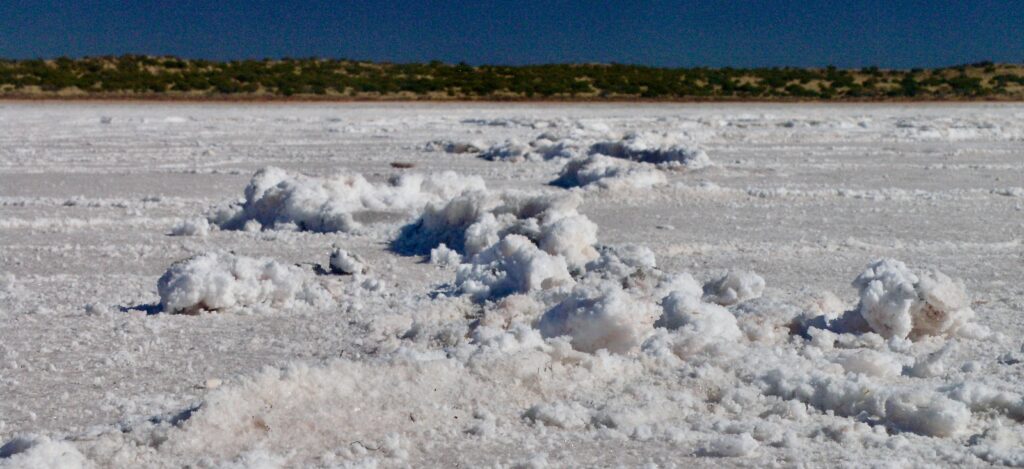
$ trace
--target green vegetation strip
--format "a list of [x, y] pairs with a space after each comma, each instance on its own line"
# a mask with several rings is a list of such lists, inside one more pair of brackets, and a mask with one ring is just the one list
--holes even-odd
[[911, 100], [1024, 100], [1024, 66], [986, 62], [935, 69], [887, 70], [872, 67], [854, 70], [827, 68], [663, 68], [614, 64], [565, 64], [518, 66], [474, 66], [436, 62], [424, 64], [398, 64], [319, 59], [250, 60], [221, 62], [163, 57], [130, 55], [115, 57], [62, 58], [49, 60], [0, 60], [0, 98], [50, 98], [103, 97], [204, 99], [209, 98], [250, 99], [286, 97], [316, 99], [534, 100], [842, 100], [857, 101], [904, 99]]

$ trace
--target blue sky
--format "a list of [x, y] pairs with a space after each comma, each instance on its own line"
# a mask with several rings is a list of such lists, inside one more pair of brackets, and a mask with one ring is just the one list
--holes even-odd
[[4, 0], [0, 2], [0, 57], [20, 58], [143, 53], [214, 59], [312, 56], [400, 62], [437, 60], [478, 64], [513, 64], [579, 62], [613, 62], [668, 66], [836, 66], [929, 67], [988, 60], [1024, 63], [1024, 1], [627, 1], [609, 2], [559, 1], [454, 2], [302, 1], [287, 2], [222, 0], [210, 1]]

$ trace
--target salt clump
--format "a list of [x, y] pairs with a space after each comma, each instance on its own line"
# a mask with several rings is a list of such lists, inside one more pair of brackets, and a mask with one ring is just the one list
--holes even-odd
[[1005, 414], [1018, 421], [1024, 420], [1024, 396], [1014, 391], [1001, 390], [990, 385], [974, 381], [969, 381], [952, 386], [948, 393], [949, 397], [968, 406], [971, 410], [981, 412], [995, 410]]
[[716, 304], [706, 303], [701, 302], [700, 298], [685, 292], [676, 291], [664, 299], [662, 305], [663, 313], [654, 326], [663, 327], [671, 330], [680, 329], [685, 329], [690, 333], [708, 339], [715, 339], [719, 338], [732, 341], [738, 340], [742, 335], [737, 323], [736, 317], [725, 308]]
[[274, 260], [265, 258], [254, 258], [219, 252], [208, 252], [174, 263], [160, 278], [157, 285], [163, 311], [170, 313], [196, 314], [201, 311], [215, 311], [238, 307], [269, 305], [279, 308], [286, 308], [297, 302], [317, 304], [327, 301], [328, 295], [322, 287], [310, 281], [308, 273], [298, 267], [282, 264]]
[[357, 255], [351, 254], [344, 250], [337, 248], [331, 252], [329, 262], [331, 273], [347, 275], [362, 274], [367, 272], [368, 268], [362, 259]]
[[448, 140], [437, 140], [426, 143], [424, 149], [428, 151], [442, 151], [448, 153], [458, 154], [467, 153], [478, 153], [486, 146], [478, 142], [463, 142]]
[[902, 364], [896, 360], [891, 355], [867, 349], [856, 349], [858, 350], [845, 351], [838, 356], [836, 362], [840, 364], [846, 372], [853, 373], [860, 373], [869, 376], [888, 378], [899, 376], [903, 368]]
[[462, 256], [456, 251], [442, 243], [435, 248], [431, 249], [430, 254], [430, 263], [435, 265], [444, 266], [456, 266], [462, 263]]
[[480, 153], [480, 157], [487, 160], [494, 161], [521, 162], [531, 159], [531, 149], [529, 145], [513, 140], [509, 140], [492, 146]]
[[515, 140], [510, 140], [490, 146], [480, 154], [480, 157], [492, 161], [499, 161], [516, 163], [527, 161], [542, 161], [563, 158], [571, 158], [585, 154], [586, 141], [580, 138], [582, 134], [578, 129], [572, 136], [558, 136], [548, 133], [542, 134], [535, 139], [525, 144]]
[[821, 367], [805, 363], [795, 357], [787, 367], [771, 369], [761, 377], [765, 393], [788, 399], [795, 399], [824, 411], [830, 410], [839, 415], [852, 417], [862, 414], [877, 416], [897, 429], [929, 436], [947, 437], [963, 433], [970, 420], [970, 412], [964, 404], [934, 391], [923, 389], [900, 389], [887, 386], [863, 373], [834, 374]]
[[349, 232], [361, 227], [353, 215], [361, 211], [401, 211], [421, 208], [430, 202], [442, 202], [465, 192], [485, 189], [485, 184], [479, 176], [468, 177], [449, 172], [428, 175], [404, 174], [385, 183], [371, 183], [359, 174], [341, 174], [324, 178], [290, 173], [277, 167], [266, 167], [255, 173], [245, 191], [245, 201], [214, 214], [210, 219], [222, 228], [234, 230], [259, 228], [266, 229], [290, 229], [319, 232]]
[[722, 277], [708, 283], [704, 287], [704, 300], [726, 306], [737, 304], [750, 299], [759, 298], [764, 290], [765, 282], [763, 278], [754, 272], [744, 271], [731, 271]]
[[393, 245], [397, 250], [414, 253], [427, 253], [442, 243], [470, 259], [511, 233], [524, 236], [546, 253], [563, 257], [570, 269], [579, 269], [598, 256], [593, 246], [597, 240], [597, 226], [576, 210], [583, 200], [576, 194], [539, 195], [510, 192], [499, 193], [478, 192], [461, 195], [442, 205], [434, 204], [427, 206], [419, 221], [407, 227]]
[[723, 435], [710, 442], [709, 446], [705, 451], [707, 455], [722, 457], [739, 457], [748, 456], [754, 453], [760, 445], [749, 433], [743, 433], [739, 435]]
[[567, 298], [546, 312], [539, 321], [538, 327], [544, 337], [570, 336], [573, 349], [585, 352], [595, 352], [601, 348], [613, 353], [627, 353], [636, 349], [651, 330], [659, 314], [657, 305], [635, 299], [615, 283], [607, 282], [594, 285], [578, 285]]
[[569, 188], [574, 187], [594, 187], [613, 190], [628, 188], [634, 188], [643, 189], [666, 184], [667, 180], [664, 174], [653, 167], [596, 154], [570, 160], [563, 168], [558, 178], [551, 183], [556, 186]]
[[526, 144], [512, 139], [491, 146], [481, 152], [480, 157], [488, 160], [509, 162], [540, 161], [564, 158], [579, 158], [588, 155], [600, 155], [637, 162], [656, 164], [661, 167], [697, 169], [706, 167], [712, 164], [706, 152], [696, 147], [688, 140], [674, 134], [650, 132], [629, 132], [619, 137], [609, 137], [610, 130], [604, 125], [591, 128], [577, 127], [566, 135], [557, 135], [546, 132]]
[[44, 436], [32, 439], [19, 438], [7, 443], [0, 448], [0, 468], [39, 469], [61, 468], [66, 469], [87, 469], [97, 467], [94, 463], [87, 458], [70, 441], [54, 440]]
[[869, 265], [867, 269], [854, 280], [853, 285], [859, 290], [860, 302], [857, 309], [873, 330], [886, 338], [902, 338], [932, 335], [947, 335], [954, 334], [974, 317], [974, 312], [970, 307], [962, 282], [956, 281], [938, 271], [928, 272], [919, 276], [908, 269], [904, 263], [893, 259], [880, 259]]
[[975, 313], [971, 308], [969, 298], [961, 281], [952, 279], [938, 270], [920, 274], [920, 281], [917, 287], [920, 297], [919, 307], [913, 310], [914, 333], [922, 335], [942, 335], [957, 332], [973, 318]]
[[512, 234], [503, 238], [496, 244], [474, 256], [469, 263], [460, 265], [457, 272], [456, 282], [462, 291], [478, 299], [499, 298], [510, 294], [552, 289], [575, 283], [568, 271], [565, 259], [561, 256], [549, 254], [536, 246], [527, 238], [521, 235]]
[[701, 302], [699, 293], [683, 290], [676, 290], [662, 300], [662, 313], [654, 325], [669, 331], [661, 330], [646, 340], [642, 347], [646, 354], [657, 356], [674, 356], [684, 360], [723, 344], [734, 344], [744, 336], [738, 325], [736, 317], [728, 310], [720, 305]]
[[651, 270], [656, 268], [656, 259], [654, 253], [648, 247], [635, 244], [622, 244], [611, 246], [606, 245], [598, 247], [599, 257], [586, 265], [587, 272], [599, 272], [608, 277], [619, 278], [631, 275], [638, 269]]
[[590, 148], [590, 152], [635, 161], [655, 164], [667, 167], [684, 167], [690, 169], [697, 169], [710, 166], [711, 161], [706, 152], [690, 145], [676, 137], [666, 134], [629, 132], [618, 140], [611, 140], [594, 143]]
[[211, 226], [208, 220], [204, 218], [198, 218], [194, 219], [183, 220], [174, 226], [169, 234], [172, 236], [190, 236], [207, 237], [210, 231]]
[[1024, 437], [1019, 430], [1010, 426], [1004, 426], [1000, 421], [996, 420], [993, 426], [983, 433], [971, 438], [971, 452], [978, 457], [992, 464], [1013, 467], [1024, 467]]
[[578, 429], [583, 428], [590, 424], [592, 418], [591, 411], [580, 404], [576, 402], [566, 403], [562, 402], [550, 403], [536, 405], [527, 410], [524, 416], [532, 422], [548, 426], [566, 429]]
[[430, 252], [433, 262], [451, 261], [453, 257], [464, 262], [458, 269], [455, 283], [460, 292], [469, 294], [477, 301], [500, 298], [512, 294], [558, 288], [575, 284], [571, 274], [584, 271], [586, 264], [599, 257], [595, 248], [597, 225], [576, 211], [581, 199], [575, 194], [536, 195], [513, 192], [474, 192], [457, 197], [443, 205], [428, 205], [418, 222], [405, 228], [393, 245], [396, 250], [412, 253]]
[[954, 436], [964, 431], [970, 419], [970, 412], [965, 405], [942, 396], [938, 396], [933, 393], [917, 390], [908, 390], [896, 394], [885, 401], [885, 417], [900, 430], [931, 436], [946, 437]]

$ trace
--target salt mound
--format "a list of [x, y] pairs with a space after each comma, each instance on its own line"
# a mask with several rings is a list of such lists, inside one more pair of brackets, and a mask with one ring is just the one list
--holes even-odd
[[631, 244], [598, 246], [599, 257], [586, 265], [586, 269], [577, 275], [577, 281], [591, 284], [600, 283], [613, 283], [620, 286], [637, 299], [652, 303], [660, 303], [673, 292], [699, 299], [701, 295], [701, 286], [689, 272], [668, 272], [657, 268], [655, 254], [646, 246]]
[[764, 279], [756, 273], [747, 271], [731, 271], [722, 277], [707, 283], [704, 287], [704, 300], [726, 306], [734, 305], [751, 299], [758, 298], [762, 295], [765, 285]]
[[912, 328], [912, 317], [909, 310], [917, 300], [917, 293], [914, 286], [919, 280], [902, 262], [889, 259], [881, 259], [869, 265], [867, 269], [854, 280], [853, 285], [859, 290], [860, 302], [858, 309], [861, 315], [873, 330], [886, 338], [892, 337], [907, 338]]
[[539, 322], [538, 328], [544, 337], [570, 336], [573, 349], [585, 352], [595, 352], [602, 349], [615, 353], [627, 353], [636, 349], [651, 330], [659, 312], [655, 304], [635, 299], [614, 282], [605, 282], [595, 285], [578, 285], [567, 298], [545, 313]]
[[914, 309], [912, 313], [914, 326], [913, 333], [923, 335], [943, 335], [957, 332], [973, 318], [975, 314], [970, 305], [970, 301], [962, 281], [953, 279], [941, 272], [935, 270], [921, 274], [917, 288], [920, 299], [919, 307]]
[[563, 257], [569, 269], [580, 269], [588, 262], [598, 257], [595, 249], [597, 226], [576, 210], [583, 200], [576, 194], [539, 195], [514, 192], [475, 192], [461, 195], [442, 205], [434, 204], [428, 205], [418, 222], [406, 227], [392, 245], [397, 251], [412, 254], [425, 254], [442, 243], [470, 259], [510, 234], [523, 235], [546, 253]]
[[204, 218], [197, 218], [195, 219], [187, 219], [181, 221], [173, 227], [170, 233], [171, 236], [191, 236], [204, 237], [208, 236], [211, 228], [211, 226], [208, 220]]
[[849, 373], [858, 373], [873, 377], [890, 378], [898, 376], [901, 374], [903, 366], [892, 355], [883, 353], [868, 349], [857, 349], [849, 351], [843, 351], [836, 357], [834, 361], [842, 366], [845, 371]]
[[448, 140], [435, 140], [427, 143], [423, 148], [427, 151], [442, 151], [448, 153], [458, 154], [469, 153], [477, 153], [481, 152], [485, 145], [478, 142], [463, 142]]
[[741, 457], [748, 456], [754, 453], [760, 445], [749, 433], [743, 433], [739, 435], [723, 435], [710, 442], [704, 453], [711, 456], [724, 457]]
[[572, 130], [568, 135], [542, 134], [530, 142], [526, 143], [511, 139], [491, 146], [481, 152], [479, 157], [492, 161], [516, 162], [549, 160], [563, 158], [580, 158], [588, 155], [600, 155], [639, 162], [655, 164], [664, 167], [683, 167], [691, 169], [697, 169], [710, 166], [711, 162], [706, 153], [681, 136], [667, 133], [641, 132], [630, 132], [618, 137], [609, 137], [608, 128], [596, 129], [578, 128]]
[[646, 246], [634, 244], [622, 244], [618, 245], [605, 245], [598, 248], [599, 257], [590, 263], [586, 267], [588, 273], [602, 273], [611, 278], [622, 278], [633, 275], [637, 269], [652, 270], [656, 268], [656, 258], [653, 252]]
[[963, 404], [935, 394], [931, 392], [916, 390], [907, 390], [896, 394], [885, 401], [885, 417], [898, 429], [929, 436], [948, 437], [962, 433], [970, 420], [971, 414], [967, 407]]
[[462, 263], [462, 256], [457, 252], [447, 247], [445, 244], [442, 243], [435, 248], [431, 249], [430, 254], [430, 263], [435, 265], [444, 266], [457, 266]]
[[0, 468], [39, 469], [61, 468], [66, 469], [84, 469], [96, 467], [94, 463], [86, 458], [72, 443], [65, 441], [53, 440], [47, 437], [32, 438], [17, 438], [0, 447]]
[[224, 229], [289, 229], [319, 232], [350, 232], [361, 226], [352, 216], [358, 211], [403, 211], [421, 208], [430, 202], [442, 202], [465, 192], [485, 189], [485, 182], [479, 177], [468, 177], [449, 172], [428, 175], [404, 174], [382, 184], [369, 183], [361, 174], [341, 174], [324, 178], [293, 174], [277, 167], [267, 167], [256, 172], [245, 190], [245, 201], [212, 215], [210, 220]]
[[1008, 188], [993, 189], [991, 192], [995, 194], [1010, 197], [1017, 197], [1024, 198], [1024, 187], [1006, 187]]
[[364, 274], [369, 270], [364, 261], [357, 255], [351, 254], [344, 250], [336, 248], [332, 252], [330, 256], [329, 263], [330, 269], [332, 273], [346, 275]]
[[975, 316], [962, 283], [954, 280], [939, 271], [926, 272], [919, 276], [906, 267], [905, 263], [892, 259], [880, 259], [870, 264], [865, 271], [854, 280], [853, 285], [859, 290], [860, 302], [857, 309], [863, 318], [874, 331], [886, 338], [902, 338], [932, 335], [954, 335]]
[[685, 360], [714, 347], [726, 344], [730, 348], [744, 336], [733, 313], [719, 305], [701, 302], [698, 292], [679, 290], [671, 293], [662, 300], [662, 312], [660, 317], [655, 323], [656, 327], [662, 328], [644, 342], [642, 349], [648, 355], [661, 357], [672, 356]]
[[208, 252], [175, 263], [159, 278], [157, 286], [163, 311], [170, 313], [195, 314], [201, 311], [218, 311], [232, 308], [267, 305], [279, 308], [288, 308], [297, 302], [309, 304], [322, 304], [329, 301], [329, 295], [324, 289], [310, 279], [307, 272], [295, 266], [286, 265], [268, 258], [254, 258], [219, 252]]
[[552, 134], [546, 133], [539, 136], [534, 140], [530, 142], [533, 152], [545, 160], [564, 158], [572, 158], [584, 155], [586, 144], [583, 138], [585, 134], [578, 131], [572, 135], [565, 137], [556, 136]]
[[536, 405], [530, 408], [524, 413], [524, 417], [535, 423], [537, 423], [547, 426], [565, 429], [578, 429], [583, 428], [590, 424], [592, 419], [591, 411], [580, 404], [576, 402], [567, 403], [561, 402], [547, 403]]
[[687, 292], [675, 291], [664, 299], [662, 305], [663, 313], [654, 326], [663, 327], [671, 330], [686, 329], [690, 333], [709, 339], [722, 339], [730, 341], [740, 340], [742, 334], [738, 326], [735, 316], [723, 307], [715, 304], [701, 302], [699, 298]]
[[761, 376], [764, 393], [788, 399], [794, 399], [824, 411], [830, 411], [842, 416], [874, 415], [896, 429], [929, 436], [944, 437], [954, 436], [964, 432], [970, 421], [971, 414], [967, 406], [935, 391], [925, 389], [892, 387], [861, 373], [853, 373], [842, 375], [831, 374], [819, 366], [799, 363], [800, 359], [793, 356], [793, 362], [787, 366], [773, 369]]
[[[981, 412], [997, 411], [1019, 421], [1024, 420], [1024, 396], [1014, 391], [1002, 390], [991, 385], [972, 380], [960, 383], [948, 389], [949, 397], [968, 406], [972, 411]], [[1016, 386], [1010, 384], [1011, 389]]]
[[1024, 467], [1024, 436], [1012, 426], [1005, 426], [998, 422], [983, 433], [972, 438], [971, 452], [976, 456], [994, 465], [1002, 465], [1010, 467]]
[[506, 162], [541, 161], [562, 158], [570, 158], [583, 155], [586, 145], [585, 140], [580, 138], [581, 134], [578, 130], [575, 135], [565, 136], [558, 136], [548, 133], [542, 134], [528, 143], [524, 144], [516, 140], [508, 140], [491, 146], [481, 153], [479, 157], [492, 161], [501, 161]]
[[531, 147], [516, 140], [507, 140], [507, 141], [497, 144], [491, 146], [479, 154], [481, 158], [491, 161], [519, 162], [534, 159], [531, 154]]
[[562, 256], [552, 255], [540, 249], [527, 238], [521, 235], [512, 234], [503, 238], [497, 243], [474, 256], [470, 263], [459, 265], [456, 281], [462, 292], [469, 294], [476, 300], [502, 297], [515, 293], [524, 293], [540, 290], [546, 290], [571, 285], [575, 282], [570, 275], [565, 260]]
[[601, 154], [636, 161], [655, 164], [668, 167], [684, 167], [690, 169], [697, 169], [710, 166], [711, 161], [706, 152], [691, 145], [678, 137], [668, 134], [629, 132], [620, 139], [597, 142], [590, 146], [590, 153]]
[[477, 301], [501, 298], [511, 294], [553, 289], [574, 284], [572, 274], [584, 271], [588, 263], [599, 257], [594, 245], [597, 240], [597, 225], [576, 211], [581, 199], [575, 194], [538, 195], [513, 192], [492, 193], [477, 192], [462, 195], [443, 205], [431, 205], [426, 208], [419, 221], [406, 227], [392, 245], [395, 250], [411, 254], [424, 254], [429, 251], [433, 263], [448, 263], [462, 259], [465, 263], [459, 266], [455, 283], [459, 291], [470, 295]]
[[594, 245], [597, 241], [597, 225], [583, 215], [562, 213], [560, 217], [541, 226], [538, 246], [546, 252], [563, 257], [571, 268], [577, 269], [594, 259], [597, 255]]
[[611, 157], [596, 154], [585, 157], [574, 158], [564, 166], [558, 178], [551, 185], [568, 188], [575, 187], [594, 187], [614, 190], [628, 188], [634, 188], [643, 189], [666, 184], [667, 180], [664, 174], [652, 167], [645, 165], [639, 165]]

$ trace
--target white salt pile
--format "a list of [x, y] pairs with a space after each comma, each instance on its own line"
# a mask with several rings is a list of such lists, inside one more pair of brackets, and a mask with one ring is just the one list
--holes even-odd
[[600, 141], [591, 145], [590, 152], [629, 160], [654, 164], [665, 167], [684, 167], [690, 169], [697, 169], [710, 166], [711, 161], [706, 152], [696, 147], [679, 136], [667, 133], [639, 132], [629, 132], [619, 139]]
[[445, 204], [432, 204], [427, 206], [419, 220], [406, 228], [393, 245], [400, 252], [425, 254], [442, 244], [460, 253], [472, 264], [472, 258], [511, 234], [522, 235], [547, 254], [563, 257], [569, 269], [579, 269], [598, 256], [593, 246], [596, 241], [597, 226], [577, 211], [582, 199], [572, 194], [531, 194], [515, 192], [476, 192], [457, 197]]
[[447, 247], [443, 242], [440, 245], [430, 250], [430, 263], [436, 265], [445, 267], [456, 266], [462, 263], [462, 256], [456, 251]]
[[211, 225], [207, 219], [203, 218], [195, 218], [183, 220], [174, 226], [169, 234], [172, 236], [191, 236], [204, 237], [208, 236], [211, 229]]
[[57, 467], [68, 469], [87, 469], [97, 467], [71, 443], [66, 441], [59, 441], [43, 436], [32, 438], [23, 437], [12, 440], [0, 448], [0, 467], [5, 467], [23, 469], [49, 469]]
[[633, 163], [619, 159], [596, 154], [590, 156], [574, 158], [563, 167], [558, 178], [551, 183], [556, 186], [568, 188], [575, 187], [592, 187], [611, 190], [618, 190], [627, 188], [644, 189], [666, 184], [667, 180], [664, 174], [651, 164]]
[[[688, 138], [680, 134], [648, 132], [629, 132], [616, 136], [605, 130], [576, 127], [567, 135], [558, 135], [551, 133], [544, 133], [527, 143], [511, 139], [489, 146], [480, 153], [480, 157], [492, 161], [515, 162], [578, 158], [588, 155], [603, 155], [619, 159], [654, 164], [664, 168], [677, 168], [700, 169], [711, 165], [711, 161], [706, 152], [699, 148]], [[463, 149], [463, 145], [446, 145], [454, 151]]]
[[727, 309], [716, 304], [702, 302], [699, 297], [684, 291], [674, 291], [662, 301], [663, 312], [655, 326], [664, 327], [670, 330], [686, 329], [693, 335], [706, 338], [720, 338], [733, 341], [738, 340], [742, 335], [737, 323], [736, 317]]
[[974, 316], [962, 282], [954, 280], [939, 271], [924, 272], [919, 275], [913, 272], [902, 262], [892, 259], [880, 259], [870, 264], [865, 271], [854, 280], [853, 286], [859, 290], [860, 301], [857, 310], [873, 331], [887, 338], [911, 338], [932, 335], [953, 335], [962, 329]]
[[727, 457], [739, 457], [748, 456], [754, 453], [760, 445], [749, 433], [743, 433], [739, 435], [724, 435], [713, 440], [709, 444], [704, 453], [710, 456]]
[[332, 273], [347, 275], [362, 274], [366, 273], [368, 268], [362, 258], [355, 254], [351, 254], [344, 250], [336, 247], [330, 254], [329, 262], [329, 266]]
[[538, 324], [538, 328], [544, 337], [570, 336], [574, 349], [585, 352], [595, 352], [602, 349], [615, 353], [627, 353], [638, 348], [644, 338], [652, 329], [655, 321], [660, 313], [655, 305], [648, 302], [637, 300], [612, 281], [595, 285], [582, 285], [573, 290], [570, 296], [545, 313]]
[[438, 151], [455, 154], [472, 153], [479, 153], [487, 146], [479, 142], [467, 142], [447, 140], [435, 140], [427, 143], [423, 148], [427, 151]]
[[558, 255], [552, 255], [542, 250], [524, 236], [516, 234], [509, 234], [490, 247], [473, 256], [470, 263], [460, 265], [457, 271], [456, 282], [461, 291], [479, 300], [502, 297], [515, 293], [520, 293], [557, 288], [573, 284], [573, 280], [569, 273], [565, 258]]
[[730, 271], [725, 275], [704, 285], [704, 300], [726, 306], [734, 305], [761, 296], [765, 286], [765, 280], [755, 273], [746, 271]]
[[487, 160], [494, 161], [519, 162], [523, 161], [540, 159], [539, 155], [534, 154], [530, 146], [515, 140], [507, 140], [507, 141], [493, 145], [489, 147], [480, 153], [480, 157]]
[[268, 306], [276, 308], [287, 308], [297, 304], [322, 305], [331, 302], [330, 295], [301, 268], [283, 264], [271, 259], [246, 257], [224, 252], [208, 252], [175, 263], [159, 278], [157, 286], [162, 310], [169, 313], [195, 314], [205, 311], [217, 311], [258, 306]]
[[515, 163], [526, 161], [540, 161], [581, 156], [586, 154], [587, 147], [594, 137], [582, 130], [577, 129], [567, 136], [560, 136], [549, 133], [545, 133], [525, 144], [513, 139], [492, 145], [481, 152], [479, 157], [492, 161], [499, 161]]
[[277, 167], [266, 167], [255, 173], [245, 191], [245, 199], [240, 203], [219, 210], [210, 217], [211, 221], [224, 229], [234, 230], [277, 229], [323, 232], [349, 232], [359, 228], [360, 224], [354, 217], [358, 212], [367, 211], [399, 212], [418, 209], [432, 202], [442, 202], [465, 192], [485, 190], [485, 182], [477, 176], [464, 177], [452, 172], [446, 172], [428, 175], [404, 174], [384, 183], [371, 183], [359, 174], [341, 174], [324, 178], [290, 173]]

